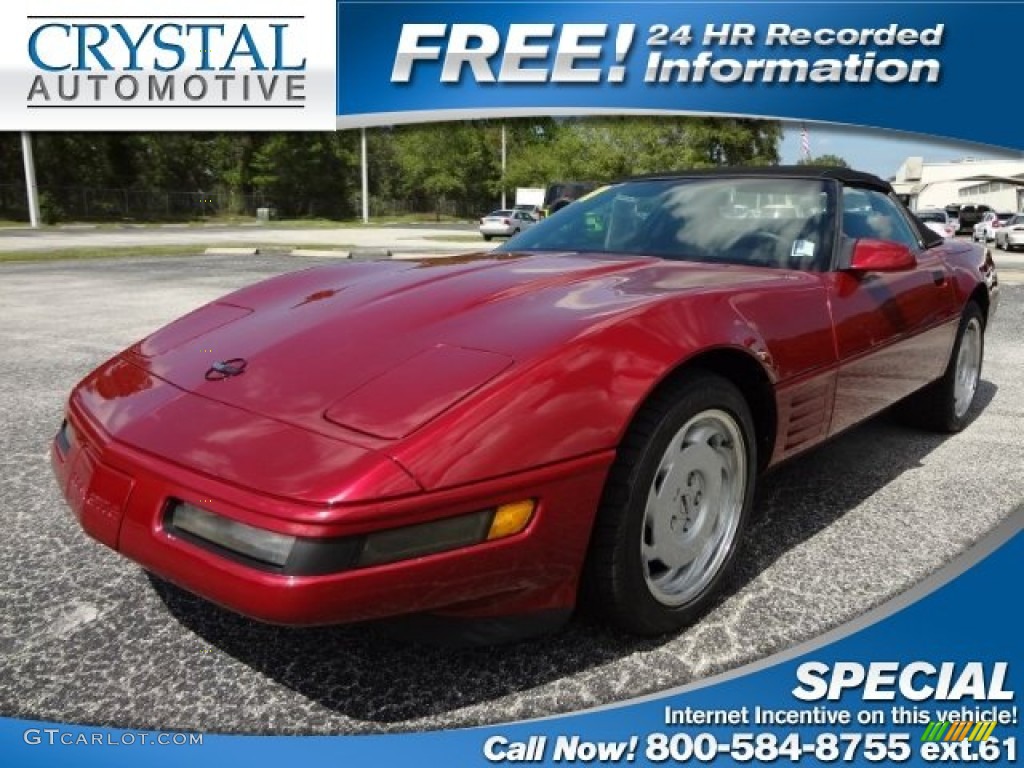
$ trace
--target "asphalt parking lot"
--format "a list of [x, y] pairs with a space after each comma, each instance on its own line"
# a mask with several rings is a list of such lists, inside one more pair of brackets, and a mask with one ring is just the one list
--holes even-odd
[[632, 640], [581, 617], [556, 636], [505, 648], [462, 650], [426, 647], [364, 627], [288, 631], [247, 621], [150, 579], [139, 568], [85, 537], [60, 498], [48, 468], [47, 451], [69, 389], [107, 356], [180, 314], [241, 285], [318, 262], [272, 256], [198, 257], [0, 265], [0, 467], [0, 716], [139, 728], [271, 733], [351, 733], [429, 729], [512, 720], [582, 709], [692, 682], [812, 638], [911, 587], [996, 527], [1024, 497], [1024, 341], [1024, 286], [1005, 286], [999, 314], [990, 329], [974, 422], [957, 437], [938, 436], [908, 429], [885, 417], [859, 427], [823, 449], [788, 465], [761, 482], [757, 506], [760, 516], [727, 594], [700, 623], [674, 638]]

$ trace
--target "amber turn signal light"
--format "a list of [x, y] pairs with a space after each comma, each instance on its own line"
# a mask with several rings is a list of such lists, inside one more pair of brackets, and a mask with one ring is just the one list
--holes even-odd
[[499, 506], [496, 511], [487, 536], [488, 541], [504, 538], [517, 534], [523, 531], [532, 519], [536, 504], [532, 499]]

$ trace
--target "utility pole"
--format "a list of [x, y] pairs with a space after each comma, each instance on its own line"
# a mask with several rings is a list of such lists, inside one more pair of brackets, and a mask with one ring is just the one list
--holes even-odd
[[369, 196], [368, 173], [367, 150], [367, 143], [366, 128], [361, 128], [361, 164], [362, 186], [362, 219], [364, 224], [369, 224]]
[[28, 204], [31, 228], [36, 228], [40, 227], [40, 213], [38, 187], [37, 186], [31, 133], [22, 132], [21, 136]]
[[507, 141], [506, 126], [504, 121], [501, 126], [501, 208], [506, 210], [507, 206], [506, 180], [507, 160]]

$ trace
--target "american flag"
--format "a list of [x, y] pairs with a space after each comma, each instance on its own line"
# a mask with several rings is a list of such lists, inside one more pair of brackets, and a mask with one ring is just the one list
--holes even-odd
[[807, 128], [805, 123], [801, 123], [801, 155], [804, 160], [809, 160], [811, 156], [810, 151], [809, 136]]

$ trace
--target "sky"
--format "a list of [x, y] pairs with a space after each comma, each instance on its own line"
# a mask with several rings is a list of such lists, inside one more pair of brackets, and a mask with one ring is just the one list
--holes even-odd
[[[811, 156], [834, 154], [845, 159], [851, 168], [875, 174], [886, 179], [893, 177], [904, 160], [912, 156], [923, 157], [926, 162], [940, 162], [956, 160], [968, 156], [978, 158], [1024, 158], [1024, 154], [985, 145], [972, 144], [901, 132], [816, 123], [807, 123]], [[784, 136], [780, 149], [781, 163], [794, 164], [800, 159], [800, 122], [783, 122]]]

